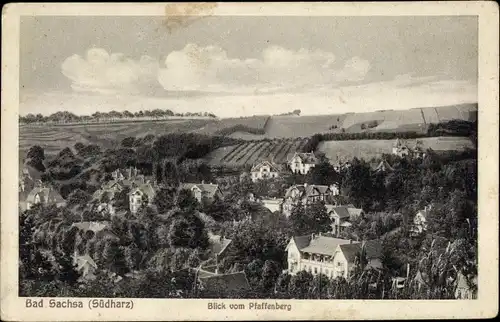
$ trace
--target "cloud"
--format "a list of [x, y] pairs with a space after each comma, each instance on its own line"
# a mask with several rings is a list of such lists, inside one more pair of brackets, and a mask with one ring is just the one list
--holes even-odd
[[75, 54], [65, 59], [61, 66], [62, 72], [71, 82], [72, 89], [79, 92], [92, 92], [105, 94], [122, 93], [143, 93], [149, 89], [157, 86], [157, 77], [159, 66], [159, 62], [148, 56], [142, 56], [139, 60], [135, 60], [128, 58], [122, 53], [113, 53], [109, 54], [106, 50], [99, 48], [93, 48], [88, 50], [84, 58]]
[[363, 80], [370, 68], [370, 62], [359, 57], [354, 57], [345, 62], [343, 67], [338, 67], [333, 53], [321, 50], [300, 49], [295, 51], [278, 46], [270, 46], [262, 51], [260, 57], [242, 59], [229, 57], [225, 50], [217, 46], [209, 46], [203, 47], [193, 44], [188, 44], [181, 50], [171, 52], [165, 59], [164, 66], [159, 72], [158, 79], [161, 85], [167, 90], [186, 90], [209, 91], [228, 91], [238, 93], [250, 93], [258, 91], [267, 92], [277, 89], [306, 89], [310, 87], [325, 85], [334, 85], [343, 82], [354, 82]]

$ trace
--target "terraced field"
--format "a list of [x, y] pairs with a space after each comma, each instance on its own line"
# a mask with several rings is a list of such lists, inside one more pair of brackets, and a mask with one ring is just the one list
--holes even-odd
[[[355, 157], [362, 159], [369, 160], [374, 157], [378, 157], [385, 153], [389, 155], [392, 151], [392, 145], [395, 140], [353, 140], [351, 141], [327, 141], [321, 142], [318, 146], [318, 150], [324, 153], [330, 160], [334, 161], [338, 158], [343, 159], [351, 159]], [[472, 142], [468, 138], [462, 137], [434, 137], [418, 139], [422, 141], [422, 148], [425, 149], [430, 148], [436, 151], [444, 151], [451, 150], [462, 151], [468, 148], [473, 148]], [[415, 141], [413, 140], [408, 140], [409, 145], [414, 145]]]
[[264, 160], [272, 160], [277, 163], [285, 163], [288, 159], [292, 157], [294, 153], [298, 151], [307, 143], [308, 139], [288, 139], [284, 140], [260, 141], [252, 141], [241, 143], [237, 145], [219, 148], [206, 156], [205, 159], [210, 165], [228, 165], [233, 166], [252, 165]]
[[208, 120], [164, 120], [155, 122], [153, 121], [122, 124], [118, 123], [83, 125], [40, 125], [36, 126], [32, 125], [21, 125], [19, 131], [19, 148], [20, 152], [27, 151], [32, 145], [39, 145], [43, 147], [48, 154], [60, 151], [63, 147], [72, 147], [75, 143], [80, 142], [86, 144], [97, 144], [105, 148], [113, 147], [124, 138], [130, 136], [144, 136], [149, 134], [158, 135], [175, 132], [187, 132], [198, 129], [206, 124]]

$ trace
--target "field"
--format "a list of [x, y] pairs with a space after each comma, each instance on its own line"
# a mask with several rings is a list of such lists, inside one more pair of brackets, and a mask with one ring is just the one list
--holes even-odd
[[[418, 108], [407, 110], [391, 110], [366, 113], [351, 113], [339, 115], [291, 116], [258, 116], [223, 119], [180, 119], [115, 123], [80, 124], [64, 125], [20, 125], [19, 140], [19, 148], [21, 153], [33, 145], [40, 145], [50, 154], [58, 151], [65, 147], [70, 147], [79, 142], [86, 144], [98, 144], [104, 148], [114, 147], [117, 141], [129, 136], [143, 136], [149, 134], [159, 135], [174, 132], [191, 132], [210, 135], [224, 135], [249, 141], [266, 139], [297, 138], [304, 138], [309, 137], [317, 133], [338, 132], [344, 131], [348, 133], [381, 131], [388, 132], [400, 132], [407, 131], [426, 132], [428, 123], [436, 123], [453, 119], [460, 119], [470, 121], [477, 121], [477, 104], [462, 104], [464, 105], [429, 108]], [[377, 121], [376, 127], [366, 128], [367, 123]]]
[[[318, 150], [324, 153], [329, 159], [333, 161], [337, 160], [337, 157], [341, 159], [351, 159], [355, 157], [362, 159], [369, 160], [374, 157], [378, 157], [385, 153], [389, 155], [392, 151], [392, 147], [394, 140], [355, 140], [350, 141], [327, 141], [321, 142], [318, 146]], [[461, 151], [467, 148], [473, 148], [472, 142], [468, 138], [462, 137], [433, 137], [418, 139], [422, 141], [422, 148], [424, 149], [430, 148], [436, 151], [453, 150]], [[416, 142], [413, 140], [409, 140], [409, 144], [412, 146]]]
[[104, 148], [116, 146], [116, 142], [130, 136], [144, 136], [150, 134], [159, 135], [174, 132], [187, 132], [199, 128], [212, 121], [202, 120], [169, 120], [167, 121], [156, 121], [125, 123], [117, 123], [78, 125], [21, 125], [19, 131], [19, 149], [21, 153], [28, 150], [32, 145], [39, 145], [43, 147], [48, 154], [57, 152], [66, 147], [72, 147], [75, 143], [80, 142], [86, 144], [98, 144]]
[[259, 116], [246, 117], [236, 118], [227, 118], [209, 122], [200, 128], [192, 131], [201, 134], [214, 135], [223, 130], [234, 127], [240, 125], [253, 129], [260, 130], [264, 130], [269, 117], [265, 115], [261, 115]]
[[222, 165], [235, 166], [252, 165], [264, 160], [271, 160], [277, 163], [284, 163], [289, 159], [307, 143], [307, 139], [289, 139], [285, 140], [252, 141], [241, 143], [237, 145], [220, 148], [208, 154], [205, 159], [210, 165]]

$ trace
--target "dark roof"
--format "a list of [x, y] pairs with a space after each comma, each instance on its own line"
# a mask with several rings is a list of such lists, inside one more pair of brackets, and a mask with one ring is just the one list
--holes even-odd
[[210, 290], [229, 291], [235, 291], [246, 290], [250, 288], [248, 281], [244, 272], [243, 271], [239, 272], [226, 274], [222, 274], [210, 276], [199, 277], [200, 282], [202, 283], [203, 287]]
[[327, 211], [328, 213], [333, 212], [339, 216], [339, 218], [346, 218], [359, 216], [362, 212], [362, 209], [358, 208], [356, 208], [352, 205], [340, 206], [326, 205]]
[[291, 193], [294, 189], [298, 189], [300, 194], [300, 197], [307, 197], [313, 194], [313, 193], [316, 189], [320, 194], [326, 194], [329, 188], [329, 186], [323, 185], [310, 185], [304, 184], [306, 185], [294, 185], [288, 188], [285, 194], [285, 198], [289, 197]]
[[365, 255], [368, 260], [375, 259], [380, 259], [382, 256], [382, 248], [381, 243], [377, 240], [370, 240], [372, 241], [361, 242], [357, 242], [350, 244], [343, 244], [339, 245], [341, 250], [348, 261], [349, 262], [353, 262], [357, 255], [361, 253], [364, 246]]
[[281, 168], [279, 166], [272, 162], [268, 161], [263, 161], [255, 165], [251, 168], [251, 172], [258, 171], [259, 171], [260, 168], [266, 165], [268, 165], [272, 171], [279, 172], [281, 171]]
[[59, 193], [55, 189], [47, 187], [36, 187], [30, 191], [26, 198], [26, 202], [34, 203], [36, 194], [40, 196], [40, 201], [44, 203], [60, 203], [65, 202], [65, 201]]
[[296, 236], [292, 237], [293, 240], [299, 250], [301, 250], [309, 245], [310, 241], [312, 237], [311, 235], [308, 235], [304, 236]]
[[304, 153], [296, 152], [292, 158], [292, 161], [297, 155], [301, 159], [303, 163], [315, 164], [317, 163], [317, 159], [314, 153]]
[[191, 190], [195, 187], [199, 188], [199, 189], [209, 197], [213, 197], [219, 189], [219, 187], [217, 184], [193, 183], [183, 183], [180, 185], [181, 189]]
[[361, 244], [359, 243], [356, 243], [352, 244], [347, 244], [339, 245], [339, 246], [347, 261], [350, 263], [354, 262], [355, 258], [360, 254], [361, 250]]

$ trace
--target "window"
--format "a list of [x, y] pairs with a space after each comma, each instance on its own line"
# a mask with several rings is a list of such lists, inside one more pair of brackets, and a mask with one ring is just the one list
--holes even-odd
[[314, 274], [317, 274], [318, 272], [317, 267], [315, 267], [314, 270]]

